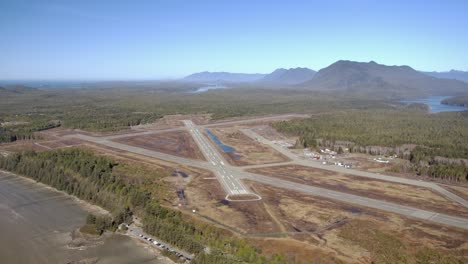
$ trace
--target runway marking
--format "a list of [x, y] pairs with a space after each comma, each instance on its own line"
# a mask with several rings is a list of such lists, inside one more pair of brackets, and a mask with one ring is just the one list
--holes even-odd
[[[244, 193], [248, 193], [247, 189], [234, 177], [232, 173], [228, 172], [230, 169], [226, 167], [222, 157], [214, 148], [209, 142], [195, 126], [192, 121], [188, 120], [184, 120], [183, 122], [190, 132], [195, 141], [200, 148], [204, 155], [211, 164], [216, 167], [215, 174], [225, 190], [229, 193], [237, 194]], [[239, 190], [240, 187], [243, 190]]]
[[[434, 222], [458, 227], [468, 229], [468, 219], [436, 213], [398, 204], [394, 204], [380, 200], [338, 192], [330, 192], [322, 188], [307, 186], [287, 181], [282, 181], [266, 176], [245, 172], [244, 168], [236, 168], [229, 166], [223, 167], [223, 161], [217, 150], [212, 150], [213, 146], [207, 147], [204, 143], [208, 140], [204, 135], [202, 139], [198, 130], [194, 128], [191, 134], [207, 159], [207, 162], [196, 161], [153, 151], [150, 151], [128, 145], [118, 143], [101, 138], [77, 134], [64, 136], [63, 138], [71, 138], [75, 137], [99, 144], [105, 145], [115, 149], [119, 149], [174, 162], [211, 170], [222, 185], [226, 192], [232, 194], [247, 194], [256, 195], [243, 186], [241, 179], [250, 179], [283, 188], [305, 192], [311, 195], [326, 197], [347, 203], [360, 205], [396, 213], [425, 220], [430, 220]], [[224, 171], [224, 175], [217, 169], [219, 165]], [[226, 169], [230, 172], [234, 170], [234, 175], [230, 173], [226, 175]], [[210, 162], [220, 162], [213, 167]], [[303, 164], [299, 161], [295, 162], [299, 164]], [[229, 176], [227, 180], [224, 176]], [[229, 198], [229, 195], [225, 197]]]

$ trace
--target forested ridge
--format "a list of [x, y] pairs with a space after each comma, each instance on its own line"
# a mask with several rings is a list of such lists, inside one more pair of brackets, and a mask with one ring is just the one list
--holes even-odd
[[[317, 116], [313, 116], [308, 119], [277, 122], [273, 126], [279, 131], [287, 134], [299, 136], [298, 145], [305, 147], [317, 148], [321, 146], [334, 148], [338, 146], [338, 141], [344, 141], [351, 152], [370, 152], [370, 154], [397, 154], [402, 158], [410, 160], [412, 165], [410, 169], [419, 174], [454, 180], [467, 180], [468, 174], [468, 165], [462, 159], [468, 159], [468, 112], [450, 112], [434, 114], [430, 114], [424, 111], [416, 110], [394, 111], [396, 110], [374, 111], [350, 111]], [[368, 146], [380, 146], [387, 147], [379, 152], [369, 150]], [[417, 145], [411, 148], [399, 148], [406, 144]], [[437, 157], [443, 157], [448, 159], [441, 159]]]
[[[26, 176], [43, 183], [110, 210], [114, 218], [110, 221], [103, 219], [88, 219], [88, 222], [94, 223], [99, 222], [99, 229], [112, 228], [123, 222], [128, 222], [132, 213], [142, 216], [145, 231], [177, 247], [197, 255], [192, 263], [287, 263], [281, 255], [275, 255], [270, 260], [260, 255], [260, 251], [242, 239], [235, 237], [229, 232], [198, 221], [176, 210], [161, 205], [160, 201], [164, 198], [165, 183], [160, 179], [166, 175], [158, 175], [157, 171], [151, 178], [143, 179], [125, 175], [129, 165], [122, 165], [107, 157], [95, 155], [91, 151], [75, 148], [49, 151], [40, 153], [31, 151], [13, 154], [6, 157], [0, 157], [0, 168]], [[206, 246], [210, 248], [210, 255], [205, 252]], [[127, 166], [127, 169], [120, 169], [121, 166]]]

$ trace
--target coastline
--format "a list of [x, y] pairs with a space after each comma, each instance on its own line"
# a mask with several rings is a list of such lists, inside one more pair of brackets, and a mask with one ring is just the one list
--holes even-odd
[[[150, 245], [144, 243], [126, 232], [110, 232], [98, 237], [89, 237], [79, 232], [80, 222], [84, 220], [86, 213], [101, 214], [111, 214], [108, 210], [88, 202], [22, 175], [0, 169], [0, 175], [5, 176], [4, 181], [8, 188], [12, 183], [16, 186], [20, 186], [27, 190], [27, 194], [21, 193], [21, 198], [27, 201], [14, 201], [8, 199], [8, 195], [2, 202], [0, 209], [5, 210], [2, 224], [10, 231], [4, 233], [3, 250], [0, 250], [0, 257], [7, 259], [9, 263], [30, 263], [33, 259], [35, 263], [53, 263], [57, 261], [74, 263], [76, 261], [90, 261], [94, 263], [101, 259], [100, 263], [140, 263], [144, 262], [162, 264], [175, 263], [159, 251]], [[25, 256], [8, 254], [18, 247], [30, 250]], [[75, 214], [67, 213], [70, 208], [74, 208]], [[44, 208], [50, 203], [54, 203], [52, 207]], [[117, 259], [115, 254], [125, 254]], [[48, 195], [45, 199], [40, 196], [44, 193]], [[10, 191], [16, 196], [14, 188]], [[112, 252], [117, 247], [122, 249]], [[35, 215], [31, 218], [31, 210]], [[39, 189], [32, 188], [32, 184]], [[8, 228], [11, 222], [12, 227]], [[13, 243], [8, 243], [11, 239]]]
[[19, 178], [30, 183], [33, 183], [42, 188], [54, 192], [59, 193], [71, 199], [84, 210], [90, 213], [102, 215], [111, 215], [111, 213], [107, 210], [97, 205], [92, 204], [86, 201], [80, 199], [63, 191], [61, 191], [55, 188], [40, 182], [34, 180], [28, 177], [11, 172], [0, 169], [0, 173], [1, 173], [14, 176]]

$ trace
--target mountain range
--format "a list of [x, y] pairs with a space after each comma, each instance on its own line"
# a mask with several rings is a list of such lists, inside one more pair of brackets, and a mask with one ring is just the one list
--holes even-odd
[[301, 84], [302, 87], [312, 90], [342, 91], [358, 93], [379, 94], [396, 97], [400, 96], [441, 95], [447, 95], [468, 92], [468, 84], [461, 81], [449, 79], [441, 79], [426, 75], [408, 66], [388, 66], [377, 63], [373, 61], [367, 63], [341, 60], [319, 71], [312, 80]]
[[[245, 87], [258, 87], [280, 89], [290, 88], [292, 90], [319, 91], [335, 92], [358, 95], [368, 95], [378, 98], [398, 98], [421, 97], [433, 95], [443, 95], [451, 96], [468, 94], [468, 83], [463, 81], [468, 73], [459, 71], [441, 72], [420, 72], [408, 66], [389, 66], [377, 63], [373, 61], [367, 62], [360, 62], [340, 60], [316, 72], [307, 68], [292, 68], [288, 69], [280, 68], [268, 74], [258, 74], [219, 72], [201, 72], [190, 75], [182, 79], [185, 84], [174, 82], [157, 83], [143, 82], [141, 86], [134, 83], [110, 83], [104, 86], [114, 87], [121, 85], [141, 88], [165, 86], [168, 91], [179, 90], [192, 90], [203, 85], [219, 84], [234, 88], [238, 85]], [[0, 94], [5, 95], [30, 92], [38, 90], [24, 86], [2, 85], [0, 89]], [[100, 87], [104, 84], [97, 84], [85, 87]]]
[[299, 89], [319, 91], [330, 91], [360, 94], [366, 94], [378, 97], [387, 97], [398, 98], [418, 96], [441, 95], [455, 95], [468, 93], [468, 84], [460, 80], [464, 76], [464, 72], [455, 71], [451, 71], [445, 74], [437, 74], [418, 71], [408, 66], [389, 66], [377, 63], [373, 61], [367, 62], [359, 62], [344, 60], [340, 60], [316, 72], [307, 68], [278, 69], [269, 74], [246, 74], [219, 72], [206, 72], [194, 74], [183, 79], [192, 81], [199, 80], [206, 82], [249, 82], [253, 84], [277, 86], [287, 86], [295, 89]]
[[468, 83], [468, 72], [466, 71], [451, 70], [447, 72], [435, 72], [437, 71], [429, 72], [423, 72], [424, 74], [438, 78], [453, 79], [454, 79], [466, 82]]
[[278, 69], [271, 73], [264, 76], [262, 79], [257, 81], [268, 84], [281, 85], [294, 85], [298, 84], [303, 83], [312, 79], [316, 73], [316, 71], [306, 68], [301, 68], [300, 67], [296, 68], [286, 69], [282, 68]]
[[296, 68], [286, 69], [282, 68], [278, 69], [269, 74], [254, 74], [240, 73], [218, 72], [201, 72], [190, 75], [182, 79], [182, 81], [208, 83], [246, 83], [253, 82], [261, 84], [276, 85], [293, 85], [302, 83], [312, 79], [316, 72], [307, 68], [301, 68]]

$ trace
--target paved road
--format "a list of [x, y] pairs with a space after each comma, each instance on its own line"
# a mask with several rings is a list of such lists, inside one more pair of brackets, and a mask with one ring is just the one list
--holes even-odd
[[262, 117], [248, 119], [231, 121], [222, 122], [203, 125], [200, 126], [206, 127], [210, 127], [228, 125], [242, 124], [249, 123], [264, 121], [283, 120], [294, 118], [306, 118], [310, 117], [310, 115], [298, 114], [287, 114], [283, 115], [278, 115], [274, 116]]
[[[308, 115], [292, 114], [286, 114], [288, 115], [283, 115], [266, 117], [262, 117], [242, 120], [228, 121], [224, 122], [214, 123], [204, 125], [200, 125], [200, 127], [207, 127], [238, 124], [257, 122], [262, 121], [269, 121], [282, 119], [297, 118], [304, 118], [309, 117]], [[136, 130], [132, 133], [114, 135], [104, 136], [95, 136], [100, 138], [109, 140], [123, 138], [128, 137], [145, 135], [149, 135], [168, 132], [180, 131], [184, 130], [184, 127], [175, 127], [177, 128], [172, 128], [157, 130], [150, 130], [146, 131], [142, 130]]]
[[64, 136], [64, 138], [76, 138], [87, 141], [121, 150], [127, 151], [138, 154], [155, 158], [172, 162], [185, 164], [187, 165], [204, 169], [211, 169], [212, 166], [209, 162], [190, 159], [180, 157], [167, 154], [149, 150], [138, 147], [128, 145], [107, 140], [99, 137], [95, 137], [79, 134], [72, 134]]
[[[200, 127], [207, 127], [238, 124], [257, 122], [262, 121], [269, 121], [282, 119], [297, 118], [306, 118], [310, 115], [292, 114], [287, 114], [285, 115], [274, 116], [266, 117], [261, 117], [249, 119], [229, 121], [224, 122], [214, 123], [204, 125], [200, 125]], [[175, 127], [177, 128], [172, 128], [157, 130], [150, 130], [146, 131], [142, 130], [136, 130], [132, 133], [114, 135], [104, 136], [100, 136], [96, 135], [96, 137], [109, 140], [123, 138], [130, 137], [134, 136], [149, 135], [168, 132], [180, 131], [184, 130], [184, 127]]]
[[176, 128], [166, 129], [157, 130], [143, 131], [137, 131], [134, 133], [123, 134], [117, 135], [113, 135], [100, 137], [100, 138], [110, 140], [114, 139], [130, 137], [134, 136], [149, 135], [161, 133], [179, 131], [184, 130], [184, 128], [180, 127]]
[[339, 166], [325, 165], [313, 160], [305, 160], [299, 157], [287, 149], [280, 146], [249, 129], [241, 129], [242, 132], [248, 136], [264, 144], [268, 145], [289, 158], [293, 161], [279, 164], [261, 165], [256, 165], [245, 167], [245, 169], [267, 167], [279, 165], [285, 165], [294, 164], [342, 173], [356, 176], [376, 179], [391, 182], [422, 187], [429, 188], [458, 203], [468, 208], [468, 201], [450, 192], [436, 184], [431, 182], [422, 181], [398, 177], [363, 171], [351, 169], [347, 169]]
[[225, 190], [229, 194], [248, 194], [249, 192], [247, 188], [234, 176], [231, 170], [231, 166], [227, 166], [227, 163], [224, 159], [215, 149], [212, 145], [200, 131], [198, 127], [194, 125], [191, 120], [184, 120], [183, 122], [191, 134], [200, 149], [205, 157], [214, 167], [214, 172], [219, 181], [222, 185]]
[[281, 188], [285, 188], [302, 192], [315, 196], [325, 197], [326, 198], [339, 201], [382, 210], [395, 213], [406, 216], [420, 219], [434, 222], [442, 224], [461, 228], [468, 229], [468, 219], [433, 212], [393, 203], [369, 198], [346, 193], [339, 192], [317, 187], [296, 183], [272, 177], [256, 174], [244, 172], [242, 174], [242, 178], [259, 182]]
[[[275, 186], [281, 188], [289, 189], [344, 202], [382, 210], [400, 214], [406, 216], [430, 221], [460, 228], [468, 229], [468, 219], [446, 215], [383, 201], [345, 193], [330, 190], [287, 181], [272, 177], [246, 172], [244, 167], [236, 167], [228, 165], [216, 149], [191, 121], [186, 121], [185, 124], [205, 156], [209, 162], [192, 160], [127, 145], [111, 141], [101, 138], [78, 134], [65, 136], [70, 137], [77, 138], [114, 148], [152, 157], [160, 159], [183, 164], [213, 171], [228, 194], [253, 194], [242, 184], [241, 179], [248, 179]], [[359, 173], [354, 175], [420, 186], [426, 187], [430, 186], [435, 187], [425, 182], [419, 181], [346, 169], [342, 171], [338, 171], [350, 174]], [[243, 130], [243, 132], [261, 142], [269, 145], [292, 159], [296, 163], [308, 166], [319, 165], [315, 167], [322, 168], [320, 164], [313, 164], [300, 159], [288, 151], [270, 141], [269, 141], [250, 130]], [[324, 169], [341, 169], [341, 167], [325, 166]], [[451, 195], [460, 198], [443, 189], [438, 191], [444, 191], [447, 196]]]

